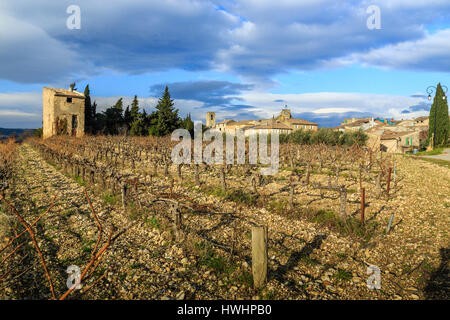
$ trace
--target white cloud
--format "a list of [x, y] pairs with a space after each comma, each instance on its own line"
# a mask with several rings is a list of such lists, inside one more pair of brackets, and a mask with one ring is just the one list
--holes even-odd
[[41, 126], [42, 120], [42, 93], [36, 92], [14, 92], [12, 93], [0, 93], [0, 127], [15, 128], [36, 128]]
[[39, 117], [42, 115], [32, 113], [22, 112], [14, 110], [0, 110], [0, 116], [21, 117]]
[[[274, 94], [262, 92], [254, 92], [250, 93], [246, 93], [241, 96], [247, 104], [258, 107], [252, 110], [262, 118], [267, 118], [279, 113], [281, 108], [286, 104], [291, 111], [297, 113], [304, 113], [308, 112], [320, 114], [333, 113], [359, 112], [373, 114], [386, 117], [397, 117], [395, 118], [409, 117], [415, 114], [401, 114], [402, 110], [406, 109], [410, 106], [423, 102], [423, 98], [419, 98], [406, 96], [356, 93], [347, 93], [325, 92], [301, 94]], [[274, 103], [275, 100], [283, 100], [283, 103]]]
[[366, 53], [361, 53], [353, 54], [341, 60], [345, 63], [353, 63], [358, 62], [363, 64], [395, 69], [413, 69], [427, 71], [450, 72], [450, 29], [445, 29], [432, 34], [427, 33], [425, 38], [419, 40], [402, 42], [394, 45], [390, 45], [380, 48], [371, 50]]
[[317, 114], [321, 114], [338, 113], [354, 112], [358, 112], [360, 111], [354, 108], [321, 108], [313, 111], [313, 112]]

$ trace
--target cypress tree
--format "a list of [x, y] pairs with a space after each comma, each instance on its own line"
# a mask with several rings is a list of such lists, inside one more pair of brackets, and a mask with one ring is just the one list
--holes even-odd
[[85, 98], [85, 132], [90, 133], [94, 132], [93, 131], [95, 114], [92, 108], [91, 102], [89, 85], [86, 85], [84, 92]]
[[429, 119], [429, 138], [431, 143], [431, 137], [434, 136], [435, 128], [436, 125], [436, 135], [434, 138], [436, 147], [446, 146], [448, 142], [450, 129], [448, 106], [447, 99], [440, 83], [438, 83], [433, 103], [430, 110]]
[[97, 104], [95, 100], [91, 107], [93, 117], [92, 122], [92, 133], [95, 134], [100, 130], [101, 130], [101, 126], [98, 120], [98, 115], [96, 111], [97, 109]]

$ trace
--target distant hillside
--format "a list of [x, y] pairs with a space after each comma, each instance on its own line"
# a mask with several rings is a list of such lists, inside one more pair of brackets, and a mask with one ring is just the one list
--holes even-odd
[[23, 129], [13, 128], [15, 129], [7, 128], [0, 128], [0, 139], [4, 139], [8, 137], [8, 136], [12, 136], [21, 137], [25, 135], [32, 135], [34, 131], [34, 129]]

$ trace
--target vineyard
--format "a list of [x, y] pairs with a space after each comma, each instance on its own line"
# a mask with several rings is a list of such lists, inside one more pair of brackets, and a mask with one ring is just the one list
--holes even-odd
[[[448, 169], [412, 158], [372, 151], [356, 146], [302, 145], [287, 143], [280, 145], [280, 167], [276, 175], [264, 176], [260, 174], [261, 165], [248, 164], [249, 145], [246, 145], [247, 163], [242, 165], [173, 164], [171, 154], [175, 143], [170, 138], [100, 136], [83, 138], [55, 137], [47, 140], [31, 139], [20, 145], [11, 141], [0, 145], [0, 297], [5, 298], [61, 299], [387, 299], [449, 298], [448, 278], [440, 276], [447, 271], [448, 248], [450, 176]], [[267, 226], [268, 271], [266, 284], [255, 287], [252, 273], [252, 230], [254, 226]], [[372, 291], [366, 286], [367, 266], [376, 265], [381, 271], [382, 289]], [[68, 266], [79, 266], [81, 273], [81, 288], [67, 286]]]

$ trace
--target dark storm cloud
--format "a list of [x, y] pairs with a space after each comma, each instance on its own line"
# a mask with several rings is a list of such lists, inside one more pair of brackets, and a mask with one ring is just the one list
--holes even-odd
[[195, 100], [203, 102], [205, 107], [214, 106], [222, 106], [231, 107], [232, 101], [242, 100], [239, 96], [243, 91], [247, 91], [252, 89], [254, 85], [246, 84], [233, 83], [226, 81], [218, 81], [210, 80], [206, 81], [199, 81], [179, 82], [160, 84], [154, 85], [150, 87], [150, 92], [152, 95], [157, 97], [161, 95], [166, 85], [167, 85], [173, 99]]
[[423, 102], [416, 105], [409, 106], [409, 107], [401, 112], [402, 114], [406, 114], [419, 111], [430, 111], [430, 109], [431, 107], [429, 103]]
[[[33, 1], [15, 0], [0, 4], [0, 37], [2, 44], [0, 51], [0, 78], [21, 82], [39, 83], [70, 78], [87, 77], [107, 71], [116, 71], [128, 74], [136, 74], [174, 69], [193, 70], [208, 70], [219, 68], [247, 77], [269, 81], [271, 76], [290, 70], [308, 70], [342, 64], [341, 58], [351, 57], [350, 61], [397, 68], [423, 68], [430, 70], [449, 71], [449, 66], [445, 46], [449, 39], [449, 33], [443, 32], [433, 35], [426, 32], [424, 24], [450, 20], [450, 3], [439, 1], [432, 5], [426, 3], [378, 1], [382, 14], [382, 30], [368, 30], [366, 26], [368, 15], [365, 10], [372, 3], [362, 0], [343, 3], [332, 0], [308, 1], [264, 1], [244, 0], [234, 1], [176, 0], [169, 1], [125, 0], [109, 1], [37, 0]], [[81, 10], [81, 30], [66, 29], [67, 7], [73, 4], [79, 5]]]

